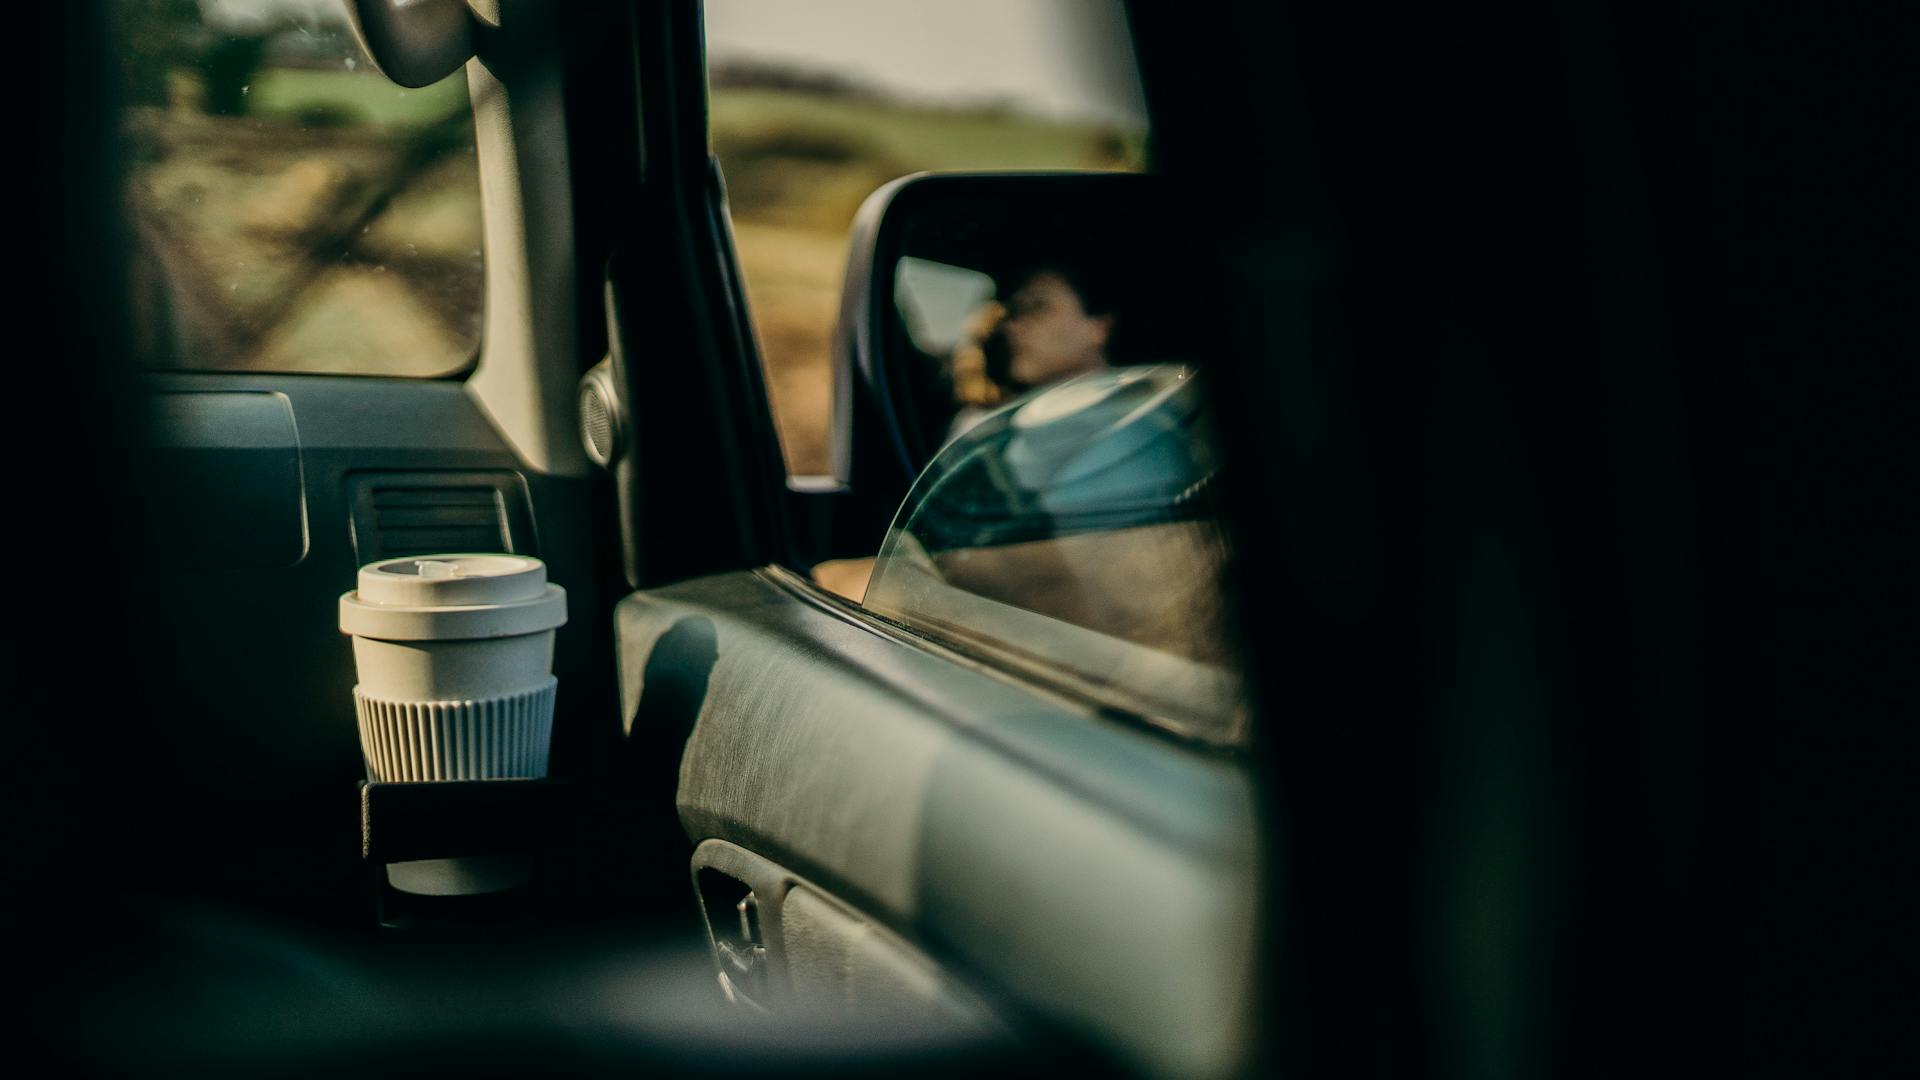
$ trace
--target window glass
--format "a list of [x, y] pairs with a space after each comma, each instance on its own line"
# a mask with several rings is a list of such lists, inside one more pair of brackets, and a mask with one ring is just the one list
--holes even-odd
[[1229, 553], [1213, 500], [1219, 464], [1198, 379], [1186, 365], [1162, 363], [1098, 370], [1040, 388], [988, 413], [950, 441], [918, 480], [884, 542], [864, 595], [868, 609], [893, 621], [1049, 677], [1199, 739], [1232, 744], [1244, 736], [1246, 708], [1225, 622], [1219, 579]]
[[706, 8], [713, 147], [726, 179], [735, 237], [789, 470], [801, 475], [826, 473], [831, 386], [830, 343], [839, 302], [849, 225], [863, 198], [890, 179], [921, 170], [1034, 169], [1139, 170], [1147, 131], [1136, 69], [1119, 0], [809, 0], [708, 0]]
[[338, 0], [119, 0], [127, 134], [134, 157], [128, 198], [136, 236], [136, 314], [143, 362], [159, 368], [435, 376], [457, 373], [471, 364], [480, 336], [483, 276], [478, 173], [464, 72], [420, 90], [398, 87], [379, 73], [355, 42]]

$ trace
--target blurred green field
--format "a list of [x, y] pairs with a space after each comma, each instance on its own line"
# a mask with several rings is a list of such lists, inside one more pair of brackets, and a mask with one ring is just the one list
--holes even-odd
[[467, 88], [465, 77], [459, 74], [419, 90], [397, 86], [369, 67], [353, 71], [286, 68], [264, 68], [251, 83], [249, 107], [253, 115], [294, 117], [320, 109], [333, 109], [353, 123], [385, 128], [403, 128], [431, 124], [466, 106]]
[[711, 96], [712, 129], [717, 147], [730, 141], [778, 132], [824, 132], [843, 136], [870, 147], [873, 152], [911, 161], [917, 169], [1032, 168], [1138, 168], [1145, 139], [1139, 134], [1102, 126], [1054, 121], [1000, 109], [921, 106], [902, 101], [779, 90], [715, 86]]
[[419, 90], [400, 88], [365, 66], [355, 71], [267, 67], [246, 75], [240, 115], [207, 115], [201, 75], [181, 68], [170, 73], [168, 106], [129, 109], [127, 131], [140, 150], [130, 184], [140, 245], [140, 286], [149, 319], [147, 363], [198, 369], [261, 370], [435, 376], [457, 371], [469, 364], [479, 337], [483, 273], [478, 180], [462, 75]]
[[1144, 135], [1098, 125], [1065, 123], [994, 108], [943, 108], [865, 97], [749, 87], [714, 86], [711, 95], [712, 143], [726, 179], [738, 249], [767, 372], [770, 394], [791, 472], [802, 474], [825, 472], [831, 384], [830, 346], [844, 272], [848, 228], [860, 204], [874, 189], [901, 175], [924, 170], [1043, 169], [1139, 170], [1144, 158]]

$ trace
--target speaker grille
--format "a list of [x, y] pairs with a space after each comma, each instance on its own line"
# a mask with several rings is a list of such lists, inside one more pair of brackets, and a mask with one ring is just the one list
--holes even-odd
[[598, 464], [605, 465], [611, 460], [613, 449], [613, 429], [611, 416], [598, 388], [590, 383], [581, 389], [580, 402], [580, 418], [584, 445], [590, 457]]

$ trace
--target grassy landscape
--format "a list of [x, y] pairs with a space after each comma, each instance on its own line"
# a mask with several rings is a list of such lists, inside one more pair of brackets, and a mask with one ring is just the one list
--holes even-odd
[[716, 85], [711, 92], [712, 140], [726, 179], [739, 252], [767, 371], [770, 394], [791, 472], [802, 474], [825, 472], [831, 384], [830, 344], [842, 286], [849, 226], [858, 206], [872, 190], [901, 175], [924, 170], [1139, 169], [1145, 151], [1140, 135], [1097, 125], [1064, 123], [993, 108], [948, 109], [864, 96]]
[[267, 68], [250, 84], [251, 115], [289, 120], [324, 109], [333, 110], [354, 125], [388, 131], [432, 124], [466, 105], [468, 94], [464, 71], [421, 89], [404, 88], [369, 70], [321, 70], [290, 68]]
[[130, 183], [138, 247], [137, 277], [149, 364], [182, 368], [433, 375], [457, 371], [470, 361], [479, 338], [483, 274], [478, 179], [463, 75], [415, 91], [396, 86], [368, 67], [353, 70], [267, 67], [246, 79], [237, 115], [209, 115], [201, 76], [184, 68], [169, 73], [167, 104], [130, 108], [127, 133], [139, 153]]

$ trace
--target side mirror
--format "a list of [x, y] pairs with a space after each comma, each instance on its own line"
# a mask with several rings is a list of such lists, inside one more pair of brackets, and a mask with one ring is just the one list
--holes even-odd
[[1095, 364], [1120, 365], [1187, 360], [1177, 321], [1197, 280], [1156, 178], [1120, 173], [918, 174], [885, 185], [866, 200], [855, 219], [835, 344], [830, 483], [847, 494], [838, 513], [860, 518], [858, 526], [835, 528], [835, 535], [869, 536], [875, 544], [914, 480], [954, 432], [1000, 403]]

